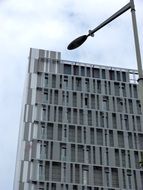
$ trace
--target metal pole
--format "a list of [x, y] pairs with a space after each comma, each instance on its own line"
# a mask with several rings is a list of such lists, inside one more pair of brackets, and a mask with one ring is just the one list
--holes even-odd
[[131, 3], [129, 3], [127, 4], [118, 11], [115, 13], [110, 17], [99, 25], [94, 29], [89, 31], [89, 35], [91, 36], [97, 31], [103, 27], [108, 24], [112, 21], [118, 17], [131, 8]]
[[136, 54], [137, 64], [139, 77], [138, 81], [139, 87], [139, 94], [141, 103], [141, 107], [142, 113], [143, 115], [143, 77], [142, 64], [141, 59], [140, 48], [138, 34], [137, 25], [136, 18], [135, 9], [134, 0], [130, 0], [131, 6], [131, 8], [132, 21], [133, 29], [134, 36], [135, 48]]

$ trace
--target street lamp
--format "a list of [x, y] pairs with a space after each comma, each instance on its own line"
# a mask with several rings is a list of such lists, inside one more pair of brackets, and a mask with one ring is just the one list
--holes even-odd
[[89, 36], [94, 37], [94, 33], [99, 30], [106, 25], [121, 15], [128, 10], [131, 9], [132, 22], [134, 37], [135, 47], [137, 63], [138, 72], [139, 78], [138, 77], [139, 89], [139, 93], [141, 102], [141, 106], [142, 112], [143, 114], [143, 76], [142, 67], [141, 58], [139, 42], [137, 26], [136, 20], [135, 9], [134, 0], [130, 0], [130, 2], [123, 7], [118, 11], [106, 20], [95, 28], [96, 29], [90, 30], [89, 29], [89, 33], [87, 35], [83, 35], [77, 38], [70, 43], [67, 48], [68, 50], [72, 50], [79, 47], [80, 46], [86, 41]]

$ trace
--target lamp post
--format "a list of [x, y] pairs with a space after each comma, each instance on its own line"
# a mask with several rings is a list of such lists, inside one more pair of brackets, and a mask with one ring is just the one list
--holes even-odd
[[89, 36], [94, 37], [94, 33], [99, 30], [106, 25], [121, 15], [125, 12], [130, 9], [131, 10], [132, 22], [134, 37], [135, 49], [136, 53], [137, 65], [139, 78], [138, 79], [139, 88], [139, 92], [141, 103], [142, 115], [143, 113], [143, 77], [142, 66], [140, 50], [138, 34], [136, 19], [135, 9], [134, 0], [130, 0], [130, 2], [123, 7], [118, 11], [106, 20], [95, 28], [96, 29], [90, 30], [89, 29], [89, 33], [87, 35], [83, 35], [77, 38], [70, 43], [67, 48], [68, 50], [72, 50], [79, 47], [80, 46], [86, 41]]

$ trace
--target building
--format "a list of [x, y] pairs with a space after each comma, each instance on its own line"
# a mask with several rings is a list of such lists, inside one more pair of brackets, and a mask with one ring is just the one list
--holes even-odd
[[139, 162], [143, 159], [143, 118], [141, 114], [141, 107], [138, 95], [137, 76], [137, 71], [133, 70], [103, 66], [74, 62], [61, 60], [61, 54], [58, 52], [34, 49], [30, 50], [28, 71], [20, 129], [15, 177], [14, 190], [121, 190], [126, 189], [139, 190], [143, 189], [143, 170], [140, 166]]

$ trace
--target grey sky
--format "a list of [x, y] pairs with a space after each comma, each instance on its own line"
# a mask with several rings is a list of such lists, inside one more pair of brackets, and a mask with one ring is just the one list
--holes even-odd
[[[0, 96], [1, 114], [0, 123], [1, 121], [0, 134], [1, 153], [0, 160], [0, 189], [7, 190], [12, 189], [13, 183], [15, 164], [19, 126], [22, 98], [25, 76], [27, 69], [29, 49], [30, 47], [37, 48], [61, 51], [63, 59], [73, 60], [86, 62], [94, 64], [99, 64], [136, 69], [136, 62], [130, 12], [129, 11], [114, 21], [104, 28], [97, 32], [94, 38], [89, 38], [87, 42], [80, 48], [69, 52], [66, 48], [70, 41], [79, 36], [87, 33], [89, 29], [93, 29], [95, 27], [114, 13], [128, 2], [127, 0], [55, 0], [45, 0], [41, 1], [35, 0], [0, 0], [0, 35], [0, 40], [1, 44], [0, 49], [0, 67], [1, 65], [0, 83], [1, 91]], [[143, 7], [143, 0], [134, 0], [136, 5], [137, 19], [141, 48], [141, 52], [143, 52], [143, 15], [142, 11]]]

